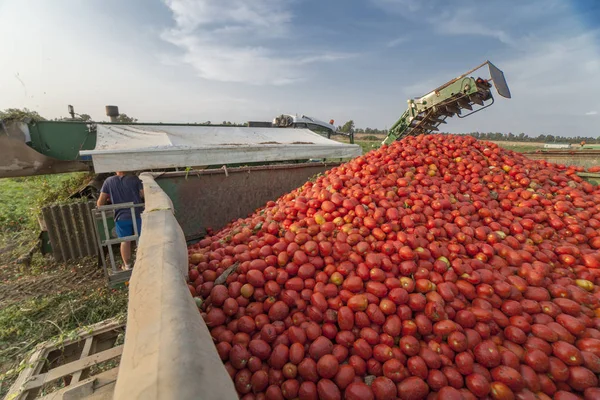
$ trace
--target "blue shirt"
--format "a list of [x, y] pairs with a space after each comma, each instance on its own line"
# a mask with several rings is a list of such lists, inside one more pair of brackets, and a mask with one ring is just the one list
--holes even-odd
[[[132, 175], [116, 176], [117, 175], [107, 178], [104, 182], [101, 191], [109, 196], [112, 204], [126, 203], [131, 202], [135, 204], [139, 204], [142, 203], [140, 192], [143, 188], [142, 181], [136, 176]], [[115, 210], [115, 220], [131, 220], [131, 212], [129, 208]], [[139, 218], [142, 211], [142, 207], [135, 207], [136, 218]]]

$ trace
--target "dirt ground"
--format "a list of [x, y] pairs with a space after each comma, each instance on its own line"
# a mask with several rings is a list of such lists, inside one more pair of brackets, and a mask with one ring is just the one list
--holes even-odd
[[[11, 234], [4, 233], [0, 238], [0, 310], [10, 305], [33, 297], [54, 296], [61, 293], [76, 290], [86, 291], [92, 290], [105, 284], [103, 271], [94, 257], [90, 257], [65, 263], [55, 262], [51, 255], [44, 256], [40, 253], [35, 234], [27, 230]], [[31, 251], [31, 257], [27, 256]]]
[[35, 253], [30, 263], [16, 262], [31, 245], [29, 240], [6, 241], [6, 234], [0, 244], [0, 399], [4, 396], [24, 365], [22, 362], [36, 345], [47, 340], [65, 335], [80, 328], [114, 317], [124, 317], [127, 307], [127, 289], [118, 290], [108, 289], [103, 271], [96, 259], [91, 257], [67, 263], [57, 263], [50, 257]]
[[48, 260], [48, 266], [39, 273], [28, 273], [23, 266], [15, 263], [0, 265], [0, 308], [36, 296], [56, 295], [62, 292], [75, 290], [88, 291], [105, 285], [104, 275], [101, 268], [96, 265], [95, 260], [87, 259], [76, 263], [60, 264]]

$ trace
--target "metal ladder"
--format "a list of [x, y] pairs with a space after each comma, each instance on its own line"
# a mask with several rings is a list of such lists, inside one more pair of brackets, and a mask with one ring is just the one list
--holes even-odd
[[[93, 211], [95, 217], [100, 216], [102, 221], [102, 229], [105, 239], [102, 239], [97, 223], [95, 225], [97, 242], [105, 276], [110, 287], [114, 287], [129, 280], [131, 273], [131, 269], [127, 270], [118, 270], [116, 265], [115, 256], [112, 247], [115, 244], [131, 241], [135, 241], [137, 246], [139, 239], [139, 234], [135, 216], [135, 208], [144, 206], [144, 204], [134, 204], [132, 201], [127, 203], [121, 203], [96, 207]], [[134, 234], [129, 236], [118, 238], [112, 238], [108, 226], [107, 217], [106, 212], [125, 208], [129, 208], [132, 217]], [[108, 248], [110, 267], [110, 271], [107, 265], [107, 260], [104, 251], [104, 247]]]

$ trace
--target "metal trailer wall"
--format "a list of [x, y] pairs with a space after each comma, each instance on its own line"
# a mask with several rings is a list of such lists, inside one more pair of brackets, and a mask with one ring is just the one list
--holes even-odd
[[525, 153], [523, 154], [531, 159], [538, 160], [544, 160], [551, 163], [560, 164], [580, 166], [588, 168], [600, 165], [600, 151], [587, 150], [576, 150], [572, 151], [566, 150], [558, 150], [552, 151], [544, 151]]
[[[186, 239], [191, 240], [204, 236], [207, 228], [220, 229], [232, 220], [245, 217], [256, 209], [305, 183], [309, 178], [340, 164], [336, 163], [302, 163], [296, 164], [275, 165], [185, 172], [171, 172], [156, 176], [156, 181], [173, 202], [176, 217], [185, 234]], [[95, 206], [95, 202], [59, 204], [42, 208], [43, 226], [48, 232], [54, 258], [58, 261], [64, 261], [98, 255], [98, 250], [92, 210]]]
[[207, 226], [217, 231], [233, 220], [240, 218], [244, 218], [271, 200], [275, 200], [284, 194], [302, 185], [310, 178], [340, 164], [334, 163], [304, 163], [298, 164], [274, 165], [212, 170], [195, 171], [191, 173], [181, 172], [166, 173], [155, 177], [157, 183], [172, 200], [176, 217], [188, 241], [205, 235]]
[[156, 183], [150, 174], [142, 174], [146, 201], [138, 252], [129, 287], [129, 299], [125, 342], [114, 394], [116, 400], [200, 399], [209, 400], [238, 398], [234, 385], [217, 352], [209, 332], [187, 287], [188, 257], [184, 235], [173, 214], [172, 202]]
[[64, 261], [81, 258], [88, 256], [96, 256], [98, 253], [93, 217], [91, 211], [95, 206], [94, 202], [78, 202], [80, 203], [62, 204], [49, 206], [42, 208], [43, 223], [48, 232], [53, 254], [56, 261]]
[[[200, 398], [209, 400], [238, 398], [232, 381], [221, 361], [208, 330], [187, 287], [188, 257], [183, 225], [190, 234], [197, 234], [210, 223], [215, 229], [224, 225], [230, 220], [244, 216], [265, 203], [302, 184], [311, 176], [331, 168], [334, 164], [305, 164], [232, 169], [228, 171], [203, 171], [192, 176], [179, 173], [166, 173], [155, 180], [153, 174], [145, 173], [141, 175], [144, 186], [146, 206], [142, 218], [142, 228], [136, 260], [129, 286], [129, 299], [125, 342], [113, 399], [174, 399], [183, 400]], [[180, 223], [175, 217], [176, 210]]]

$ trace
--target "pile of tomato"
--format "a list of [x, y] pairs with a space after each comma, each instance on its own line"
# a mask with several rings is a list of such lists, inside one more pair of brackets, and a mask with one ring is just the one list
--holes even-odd
[[192, 295], [202, 300], [201, 313], [209, 328], [217, 350], [242, 399], [398, 399], [406, 400], [429, 399], [599, 399], [600, 339], [600, 190], [576, 175], [581, 169], [537, 161], [467, 136], [425, 135], [407, 138], [363, 155], [331, 170], [189, 248], [189, 288]]

